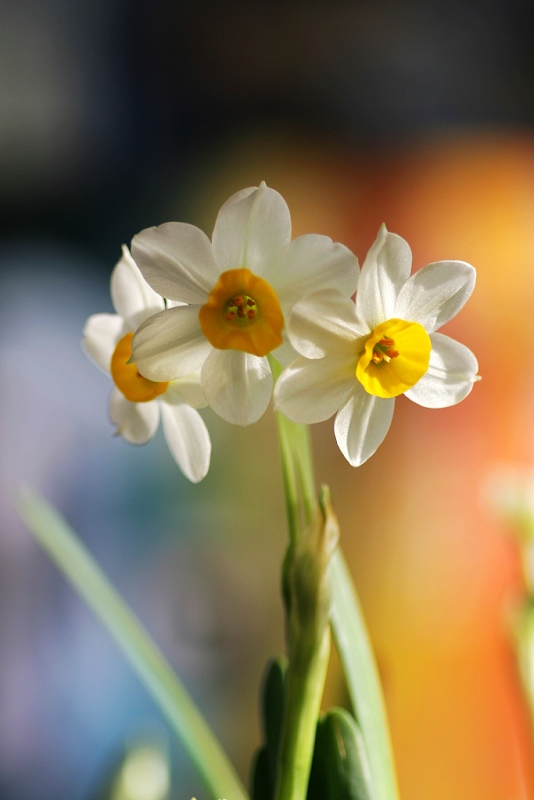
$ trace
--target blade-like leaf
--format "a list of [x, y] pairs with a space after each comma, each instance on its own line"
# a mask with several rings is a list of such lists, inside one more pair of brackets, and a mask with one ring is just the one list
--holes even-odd
[[361, 608], [346, 564], [339, 547], [331, 561], [332, 600], [331, 621], [336, 644], [343, 667], [355, 716], [362, 732], [368, 758], [372, 784], [377, 800], [399, 800], [398, 792], [384, 704], [377, 670]]
[[73, 531], [56, 511], [37, 495], [27, 490], [18, 497], [17, 505], [19, 512], [30, 531], [108, 630], [145, 687], [160, 707], [196, 766], [214, 800], [224, 797], [233, 800], [247, 800], [247, 794], [233, 768], [207, 724], [172, 670], [167, 661]]

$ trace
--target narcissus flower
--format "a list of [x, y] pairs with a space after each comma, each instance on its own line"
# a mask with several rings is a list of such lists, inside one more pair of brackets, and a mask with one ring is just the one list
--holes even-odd
[[320, 423], [336, 413], [335, 434], [340, 449], [353, 466], [360, 466], [374, 453], [383, 440], [391, 423], [396, 396], [403, 394], [423, 407], [436, 408], [454, 405], [466, 397], [477, 379], [478, 363], [467, 347], [436, 331], [462, 308], [474, 288], [475, 272], [473, 267], [461, 261], [444, 261], [431, 264], [410, 276], [412, 256], [408, 243], [382, 226], [362, 268], [355, 305], [351, 300], [332, 290], [319, 291], [295, 304], [288, 322], [289, 339], [300, 355], [280, 376], [275, 392], [276, 407], [291, 419], [303, 423]]
[[200, 387], [199, 374], [190, 374], [176, 381], [153, 382], [140, 375], [132, 357], [131, 345], [135, 329], [149, 317], [163, 310], [166, 302], [147, 285], [127, 248], [123, 246], [123, 254], [113, 271], [111, 278], [111, 295], [116, 314], [95, 314], [88, 319], [83, 332], [83, 347], [95, 364], [112, 377], [115, 385], [110, 398], [109, 413], [112, 421], [117, 427], [117, 433], [132, 444], [144, 444], [155, 435], [161, 415], [165, 439], [175, 460], [186, 477], [193, 482], [198, 482], [208, 473], [211, 451], [211, 441], [205, 425], [196, 408], [207, 405]]
[[320, 235], [303, 235], [291, 241], [291, 222], [288, 206], [279, 194], [262, 183], [259, 188], [247, 188], [232, 196], [222, 207], [218, 215], [211, 242], [201, 230], [189, 224], [172, 222], [142, 231], [132, 240], [132, 254], [146, 280], [159, 295], [187, 304], [164, 310], [144, 322], [136, 332], [133, 342], [133, 356], [141, 374], [156, 382], [173, 380], [201, 368], [201, 386], [209, 405], [224, 419], [235, 424], [248, 425], [262, 417], [271, 397], [273, 381], [267, 356], [271, 353], [282, 363], [287, 363], [296, 355], [285, 340], [285, 320], [293, 303], [306, 294], [326, 288], [335, 288], [348, 298], [355, 292], [358, 276], [358, 261], [346, 247]]

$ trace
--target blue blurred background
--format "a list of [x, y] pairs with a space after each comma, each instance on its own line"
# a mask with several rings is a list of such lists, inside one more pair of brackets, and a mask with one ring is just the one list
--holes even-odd
[[[170, 742], [174, 799], [203, 798], [202, 789], [160, 715], [107, 636], [25, 531], [13, 508], [14, 491], [25, 483], [41, 491], [64, 513], [159, 642], [221, 738], [245, 781], [259, 730], [255, 700], [265, 660], [284, 649], [278, 572], [285, 545], [284, 511], [272, 415], [248, 430], [233, 429], [205, 411], [215, 447], [211, 472], [199, 487], [186, 483], [160, 438], [140, 449], [113, 438], [107, 415], [108, 379], [89, 363], [78, 344], [87, 315], [111, 310], [108, 283], [122, 244], [143, 228], [175, 218], [197, 224], [210, 233], [219, 205], [235, 190], [264, 181], [284, 194], [292, 213], [295, 234], [321, 232], [352, 247], [362, 261], [382, 221], [412, 244], [416, 266], [444, 258], [466, 259], [479, 268], [478, 297], [449, 330], [479, 354], [484, 381], [462, 406], [439, 413], [400, 402], [393, 430], [378, 454], [357, 472], [348, 467], [334, 445], [331, 421], [314, 430], [319, 478], [331, 484], [342, 524], [342, 540], [360, 589], [384, 681], [403, 800], [534, 798], [532, 747], [501, 611], [519, 585], [515, 551], [477, 502], [479, 484], [496, 458], [530, 463], [534, 457], [533, 382], [531, 359], [534, 246], [534, 6], [521, 0], [483, 2], [316, 2], [121, 0], [3, 0], [0, 4], [0, 624], [0, 797], [9, 800], [89, 800], [131, 738], [156, 735]], [[344, 691], [335, 662], [328, 682], [326, 703], [343, 702]]]

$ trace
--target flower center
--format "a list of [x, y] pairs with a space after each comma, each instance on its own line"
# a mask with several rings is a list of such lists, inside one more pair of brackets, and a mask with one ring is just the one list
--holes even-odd
[[374, 346], [371, 358], [373, 363], [378, 364], [384, 361], [388, 364], [394, 358], [399, 357], [399, 351], [393, 349], [395, 343], [394, 340], [385, 336]]
[[255, 300], [246, 294], [238, 295], [228, 302], [226, 309], [227, 309], [226, 320], [229, 322], [242, 320], [244, 322], [252, 321], [255, 317], [257, 312], [257, 305]]
[[368, 338], [356, 368], [356, 376], [369, 394], [385, 398], [390, 398], [402, 394], [416, 384], [428, 369], [431, 350], [431, 340], [424, 328], [420, 324], [397, 319], [391, 319], [375, 328]]
[[209, 296], [208, 301], [199, 311], [199, 321], [204, 334], [210, 343], [217, 349], [235, 349], [259, 356], [265, 356], [283, 343], [282, 334], [284, 320], [278, 297], [269, 283], [245, 268], [223, 271]]
[[111, 358], [110, 367], [111, 375], [116, 386], [130, 402], [148, 402], [165, 392], [168, 386], [168, 382], [155, 382], [143, 377], [138, 371], [135, 363], [128, 363], [132, 355], [132, 349], [131, 345], [134, 334], [129, 332], [118, 342]]

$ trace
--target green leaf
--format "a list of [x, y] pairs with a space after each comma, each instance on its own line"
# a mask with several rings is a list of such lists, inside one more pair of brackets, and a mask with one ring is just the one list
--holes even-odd
[[269, 759], [267, 746], [265, 745], [257, 750], [254, 760], [252, 772], [252, 779], [251, 796], [252, 800], [272, 800], [274, 790], [271, 779]]
[[332, 600], [331, 621], [337, 648], [341, 659], [355, 716], [361, 729], [369, 762], [372, 783], [376, 800], [395, 800], [399, 798], [383, 697], [379, 677], [362, 612], [348, 568], [339, 547], [330, 564], [332, 587]]
[[278, 657], [270, 662], [266, 671], [262, 694], [262, 717], [264, 736], [267, 748], [270, 782], [273, 793], [276, 782], [277, 761], [284, 711], [284, 689], [287, 660], [283, 657]]
[[36, 539], [49, 554], [59, 568], [109, 631], [140, 680], [164, 713], [197, 768], [214, 800], [225, 797], [229, 800], [246, 800], [247, 794], [227, 757], [205, 721], [160, 651], [72, 530], [60, 515], [39, 496], [27, 490], [18, 497], [17, 505], [20, 515]]
[[339, 707], [329, 710], [318, 723], [313, 763], [307, 800], [373, 800], [374, 796], [372, 792], [368, 762], [362, 735], [357, 723], [349, 712]]

